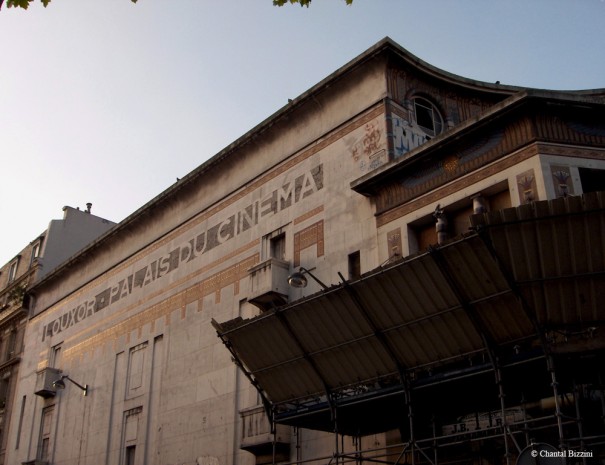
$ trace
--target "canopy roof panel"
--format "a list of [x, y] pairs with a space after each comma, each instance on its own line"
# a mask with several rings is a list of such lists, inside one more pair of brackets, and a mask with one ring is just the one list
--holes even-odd
[[400, 383], [403, 376], [493, 352], [515, 354], [525, 351], [580, 351], [602, 346], [605, 338], [596, 336], [605, 329], [605, 208], [605, 192], [541, 202], [472, 217], [474, 232], [445, 244], [369, 272], [356, 281], [346, 282], [248, 320], [233, 320], [222, 324], [213, 322], [218, 333], [241, 366], [272, 405], [284, 405], [351, 392], [368, 392], [375, 388]]

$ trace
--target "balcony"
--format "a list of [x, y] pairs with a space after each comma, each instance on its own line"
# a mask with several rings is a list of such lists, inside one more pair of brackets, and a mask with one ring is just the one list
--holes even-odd
[[250, 281], [248, 301], [264, 311], [284, 304], [288, 302], [288, 278], [290, 271], [290, 264], [288, 262], [273, 258], [269, 259], [256, 265], [248, 270], [250, 274]]
[[[269, 420], [262, 405], [241, 410], [240, 415], [242, 419], [242, 437], [240, 448], [252, 453], [256, 456], [256, 465], [272, 463], [273, 457], [273, 437]], [[291, 434], [289, 426], [281, 425], [276, 425], [275, 444], [276, 457], [275, 458], [276, 462], [289, 460], [290, 450], [290, 442]]]

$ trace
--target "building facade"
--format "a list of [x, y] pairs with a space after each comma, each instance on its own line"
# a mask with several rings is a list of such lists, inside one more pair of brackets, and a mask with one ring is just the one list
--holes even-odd
[[0, 269], [0, 464], [4, 464], [8, 428], [15, 404], [15, 390], [18, 377], [20, 361], [23, 356], [25, 331], [30, 297], [27, 292], [37, 282], [76, 252], [111, 228], [115, 223], [90, 214], [90, 206], [84, 211], [65, 206], [63, 210], [63, 219], [51, 221], [47, 230], [32, 241], [18, 254]]
[[[541, 373], [562, 374], [564, 364], [554, 357], [552, 327], [545, 331], [543, 309], [522, 293], [527, 283], [495, 266], [470, 273], [469, 257], [483, 264], [488, 254], [479, 255], [480, 229], [498, 230], [489, 212], [508, 212], [499, 223], [519, 222], [528, 208], [536, 221], [552, 222], [553, 210], [581, 198], [581, 215], [603, 215], [602, 197], [588, 192], [604, 190], [605, 151], [605, 91], [543, 91], [477, 82], [439, 71], [386, 38], [290, 103], [134, 213], [34, 286], [15, 400], [20, 414], [12, 416], [7, 448], [10, 463], [213, 465], [378, 460], [393, 463], [436, 463], [438, 437], [446, 436], [445, 456], [474, 463], [512, 463], [533, 440], [530, 433], [518, 437], [519, 405], [552, 397], [555, 421], [544, 425], [563, 449], [569, 438], [559, 392], [528, 391], [520, 401], [518, 385], [508, 382], [524, 373]], [[565, 336], [582, 347], [578, 351], [597, 378], [574, 380], [576, 404], [599, 405], [598, 389], [603, 283], [603, 256], [599, 254], [581, 276], [592, 281], [565, 287], [588, 289], [559, 299], [582, 301], [587, 313], [570, 315], [560, 323], [575, 328]], [[603, 424], [590, 417], [573, 447], [590, 446], [587, 437], [603, 435]], [[553, 280], [577, 279], [577, 270], [559, 270], [541, 255], [535, 258], [542, 269], [558, 271]], [[480, 397], [464, 381], [466, 372], [482, 390], [496, 393]], [[516, 245], [489, 237], [497, 254]], [[603, 223], [589, 219], [590, 234], [602, 237]], [[462, 436], [472, 421], [485, 437]], [[524, 252], [544, 250], [545, 239], [540, 236]], [[573, 262], [587, 263], [585, 247], [573, 252]], [[473, 283], [460, 280], [462, 268], [475, 278]], [[583, 241], [598, 252], [599, 241]], [[460, 441], [477, 444], [460, 451]], [[517, 320], [516, 330], [503, 330]], [[508, 391], [515, 401], [503, 401]]]

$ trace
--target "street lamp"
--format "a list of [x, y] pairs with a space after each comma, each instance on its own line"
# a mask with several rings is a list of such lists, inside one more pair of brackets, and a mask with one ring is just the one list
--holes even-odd
[[75, 385], [83, 391], [83, 396], [87, 396], [88, 390], [88, 385], [86, 384], [83, 386], [70, 378], [68, 375], [62, 375], [60, 379], [55, 380], [52, 384], [54, 388], [61, 390], [65, 389], [65, 385], [66, 386], [64, 381], [65, 379], [69, 381]]
[[302, 288], [307, 287], [308, 281], [305, 275], [306, 273], [317, 282], [325, 291], [328, 287], [308, 270], [304, 267], [300, 267], [298, 271], [291, 274], [288, 278], [288, 284], [293, 287], [298, 288]]

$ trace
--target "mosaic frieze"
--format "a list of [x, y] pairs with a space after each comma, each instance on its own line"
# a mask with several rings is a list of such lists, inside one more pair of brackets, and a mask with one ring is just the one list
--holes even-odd
[[352, 160], [358, 167], [361, 172], [365, 172], [372, 171], [388, 161], [388, 157], [386, 149], [385, 127], [377, 119], [366, 123], [362, 130], [354, 131], [343, 139], [347, 150]]
[[397, 228], [387, 233], [387, 245], [388, 249], [387, 253], [389, 258], [391, 258], [402, 255], [402, 241], [401, 228]]
[[555, 195], [558, 197], [564, 197], [568, 195], [573, 195], [574, 191], [573, 186], [570, 169], [568, 166], [559, 166], [551, 165], [551, 173], [555, 190]]
[[314, 245], [317, 245], [317, 257], [320, 257], [324, 255], [324, 222], [322, 220], [294, 234], [294, 266], [300, 266], [300, 257], [301, 251]]
[[519, 174], [516, 177], [516, 181], [518, 186], [519, 200], [521, 204], [524, 204], [539, 200], [538, 196], [537, 189], [535, 174], [533, 169], [532, 169]]
[[124, 336], [128, 337], [131, 332], [137, 330], [141, 335], [142, 327], [149, 324], [153, 326], [157, 320], [164, 318], [167, 325], [171, 324], [170, 315], [176, 310], [181, 309], [181, 318], [185, 317], [183, 310], [187, 305], [193, 302], [198, 302], [198, 311], [202, 311], [202, 304], [204, 297], [214, 295], [216, 303], [220, 302], [220, 291], [229, 286], [233, 285], [234, 294], [239, 293], [239, 281], [248, 276], [248, 269], [259, 262], [259, 255], [255, 254], [235, 264], [208, 277], [197, 284], [173, 295], [166, 299], [143, 310], [137, 314], [114, 325], [110, 329], [100, 332], [80, 343], [66, 350], [65, 358], [72, 358], [76, 356], [93, 350], [115, 340], [120, 337]]

